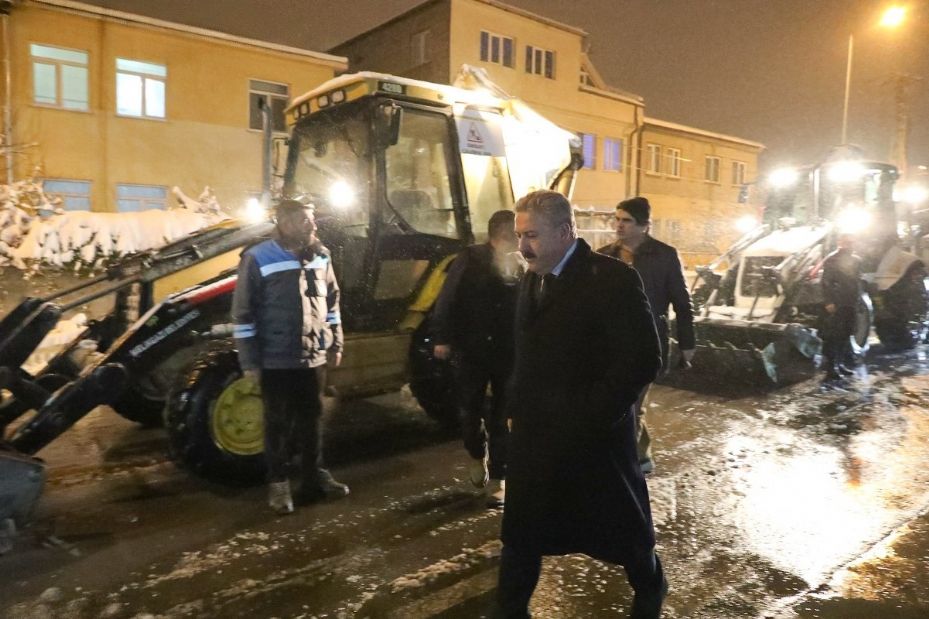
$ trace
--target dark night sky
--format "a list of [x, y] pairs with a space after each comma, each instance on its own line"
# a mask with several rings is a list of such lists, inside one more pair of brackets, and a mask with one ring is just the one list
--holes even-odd
[[[588, 31], [592, 61], [610, 85], [645, 96], [647, 115], [759, 141], [767, 145], [766, 165], [810, 162], [840, 140], [848, 34], [855, 33], [855, 47], [849, 117], [849, 142], [861, 145], [872, 158], [889, 159], [894, 129], [894, 94], [889, 80], [895, 72], [922, 77], [910, 87], [910, 164], [929, 164], [929, 0], [908, 0], [908, 23], [893, 33], [875, 27], [881, 12], [890, 2], [867, 0], [507, 0], [510, 4]], [[421, 0], [84, 0], [97, 5], [149, 15], [236, 34], [322, 51], [419, 4]]]

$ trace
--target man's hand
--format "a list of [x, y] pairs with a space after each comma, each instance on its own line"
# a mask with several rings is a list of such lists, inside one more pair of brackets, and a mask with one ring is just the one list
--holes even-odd
[[249, 379], [256, 384], [260, 384], [261, 373], [260, 369], [248, 369], [243, 372], [245, 378]]
[[448, 360], [451, 355], [451, 346], [446, 344], [439, 344], [434, 346], [433, 354], [436, 359], [444, 360]]
[[836, 304], [832, 303], [830, 303], [824, 306], [827, 313], [832, 314], [836, 312], [837, 308]]
[[331, 350], [328, 354], [328, 362], [331, 367], [337, 367], [341, 364], [342, 356], [342, 352], [331, 352]]
[[688, 349], [684, 350], [681, 350], [681, 355], [684, 360], [687, 364], [690, 364], [695, 354], [695, 349]]

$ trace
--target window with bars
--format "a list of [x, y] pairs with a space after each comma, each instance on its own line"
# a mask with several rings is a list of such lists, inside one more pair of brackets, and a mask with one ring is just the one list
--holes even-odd
[[672, 177], [680, 177], [681, 175], [682, 154], [680, 149], [674, 148], [667, 148], [668, 165], [667, 174]]
[[526, 48], [525, 68], [526, 72], [543, 76], [550, 79], [554, 79], [555, 71], [555, 52], [553, 51], [527, 45]]
[[260, 106], [261, 101], [268, 106], [271, 112], [272, 130], [276, 132], [287, 132], [285, 112], [289, 98], [289, 85], [254, 79], [249, 79], [249, 129], [262, 130], [262, 118]]
[[33, 43], [30, 47], [33, 83], [33, 102], [37, 104], [71, 110], [85, 111], [89, 110], [89, 93], [88, 52]]
[[720, 158], [715, 156], [707, 156], [705, 159], [705, 181], [713, 183], [720, 183]]
[[117, 184], [117, 207], [119, 212], [136, 212], [151, 209], [165, 209], [167, 205], [167, 188], [163, 186], [158, 186], [134, 184]]
[[129, 59], [116, 58], [116, 69], [117, 114], [122, 116], [164, 119], [166, 115], [166, 81], [167, 71], [165, 65]]
[[661, 146], [657, 144], [647, 144], [647, 165], [646, 172], [653, 174], [660, 174], [662, 169], [661, 162]]
[[481, 31], [480, 36], [480, 57], [481, 61], [499, 64], [506, 67], [514, 68], [514, 42], [512, 38], [486, 31]]
[[603, 170], [612, 171], [622, 171], [622, 149], [623, 141], [619, 138], [604, 138]]
[[91, 202], [91, 182], [87, 181], [67, 179], [47, 179], [43, 181], [43, 189], [44, 193], [50, 196], [59, 198], [62, 202], [62, 207], [66, 210], [90, 210]]
[[411, 67], [417, 67], [429, 61], [428, 47], [430, 32], [428, 29], [414, 34], [410, 37]]
[[746, 166], [745, 162], [737, 161], [732, 161], [732, 184], [735, 186], [740, 186], [744, 184], [745, 180], [745, 174]]
[[596, 169], [596, 160], [597, 140], [596, 135], [592, 134], [583, 133], [581, 134], [583, 146], [583, 157], [584, 161], [583, 166], [584, 169]]

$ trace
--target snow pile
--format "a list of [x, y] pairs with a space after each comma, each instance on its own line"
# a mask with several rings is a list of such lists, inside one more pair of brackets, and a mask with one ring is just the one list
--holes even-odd
[[56, 355], [84, 331], [88, 320], [86, 314], [79, 313], [66, 320], [60, 320], [52, 331], [47, 334], [22, 366], [24, 370], [34, 375], [39, 371]]
[[125, 255], [156, 248], [227, 218], [209, 187], [194, 201], [175, 186], [173, 190], [178, 206], [167, 210], [156, 209], [127, 213], [102, 213], [86, 211], [62, 211], [57, 199], [49, 199], [34, 181], [22, 181], [12, 185], [0, 186], [0, 266], [11, 265], [21, 269], [36, 269], [41, 265], [72, 266], [77, 270], [83, 267], [96, 268]]

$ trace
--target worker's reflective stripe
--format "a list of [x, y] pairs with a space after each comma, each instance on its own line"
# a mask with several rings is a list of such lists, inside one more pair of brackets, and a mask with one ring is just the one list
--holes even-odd
[[335, 311], [328, 312], [326, 320], [328, 324], [336, 325], [341, 323], [340, 313]]
[[314, 269], [325, 268], [328, 262], [328, 257], [323, 255], [317, 255], [313, 260], [305, 265], [305, 269]]
[[271, 274], [282, 271], [300, 269], [300, 262], [296, 260], [286, 260], [272, 263], [259, 267], [262, 277], [266, 277]]
[[257, 334], [254, 322], [249, 324], [234, 325], [233, 334], [234, 338], [240, 338], [238, 339], [253, 337]]

